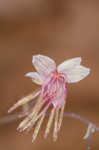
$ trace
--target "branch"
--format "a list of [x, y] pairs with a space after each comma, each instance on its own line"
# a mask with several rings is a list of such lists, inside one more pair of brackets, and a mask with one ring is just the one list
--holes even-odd
[[17, 120], [24, 117], [23, 113], [17, 113], [19, 114], [8, 115], [4, 117], [3, 116], [0, 120], [0, 125], [2, 125], [10, 123], [14, 121], [18, 121]]
[[[88, 125], [88, 128], [84, 137], [82, 138], [84, 139], [88, 139], [87, 145], [86, 146], [86, 150], [89, 150], [91, 142], [91, 138], [92, 134], [96, 131], [99, 131], [99, 127], [94, 124], [90, 121], [82, 116], [71, 112], [65, 112], [64, 115], [64, 117], [70, 117], [76, 119], [77, 119]], [[0, 119], [0, 125], [7, 124], [11, 122], [16, 121], [21, 118], [23, 118], [26, 114], [23, 112], [20, 113], [11, 115], [9, 115]], [[47, 116], [50, 114], [46, 114]]]
[[84, 117], [80, 115], [70, 112], [66, 112], [65, 111], [64, 116], [69, 117], [71, 117], [79, 120], [83, 122], [84, 123], [90, 125], [88, 124], [92, 124], [93, 128], [97, 131], [99, 131], [99, 127], [94, 124], [90, 121]]

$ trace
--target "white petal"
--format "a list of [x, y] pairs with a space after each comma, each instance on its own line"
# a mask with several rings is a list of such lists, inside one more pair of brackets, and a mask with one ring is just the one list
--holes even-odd
[[53, 60], [50, 58], [46, 56], [40, 55], [37, 55], [33, 56], [32, 62], [34, 66], [37, 71], [42, 77], [44, 80], [46, 76], [50, 73], [56, 69], [56, 65], [54, 61], [55, 60]]
[[24, 75], [27, 77], [33, 78], [32, 79], [33, 82], [38, 84], [41, 85], [42, 85], [43, 81], [40, 76], [37, 72], [30, 72]]
[[88, 76], [89, 72], [90, 74], [90, 69], [82, 66], [80, 65], [81, 66], [77, 66], [73, 69], [72, 69], [66, 73], [66, 75], [68, 83], [74, 83], [79, 81], [83, 79], [87, 76]]
[[81, 61], [81, 57], [78, 57], [70, 59], [66, 61], [65, 61], [58, 66], [57, 68], [59, 72], [61, 72], [72, 69], [73, 68], [78, 65], [80, 65]]

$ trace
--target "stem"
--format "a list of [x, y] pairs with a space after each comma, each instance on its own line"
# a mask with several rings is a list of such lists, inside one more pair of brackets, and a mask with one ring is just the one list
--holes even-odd
[[[93, 128], [97, 131], [99, 131], [99, 127], [94, 124], [90, 121], [84, 117], [75, 113], [69, 112], [65, 112], [64, 115], [64, 117], [70, 117], [76, 119], [77, 119], [88, 125], [91, 124], [93, 125]], [[24, 113], [22, 113], [24, 112], [20, 113], [9, 115], [6, 116], [1, 118], [0, 121], [0, 125], [6, 124], [11, 122], [16, 121], [19, 119], [24, 117]], [[46, 114], [47, 117], [49, 114]]]
[[8, 115], [4, 117], [3, 116], [0, 120], [0, 125], [11, 123], [11, 122], [19, 120], [19, 119], [24, 117], [23, 113], [17, 113], [19, 114]]
[[64, 115], [66, 117], [71, 117], [79, 120], [88, 125], [91, 124], [92, 124], [93, 128], [97, 131], [99, 131], [99, 127], [94, 124], [90, 121], [84, 117], [80, 115], [70, 112], [65, 112]]
[[[86, 146], [86, 150], [89, 150], [91, 142], [91, 138], [93, 131], [93, 130], [98, 131], [99, 131], [99, 127], [94, 124], [90, 121], [82, 116], [74, 113], [72, 112], [65, 112], [64, 115], [64, 117], [69, 117], [80, 120], [81, 121], [89, 126], [91, 125], [91, 129], [90, 130], [87, 139], [88, 137], [87, 145]], [[0, 120], [0, 125], [2, 125], [10, 123], [14, 121], [20, 120], [19, 119], [24, 117], [25, 116], [27, 115], [23, 112], [20, 113], [14, 114], [6, 116], [7, 117], [2, 117]], [[46, 116], [49, 116], [49, 113], [46, 113]], [[88, 130], [87, 131], [88, 133]]]

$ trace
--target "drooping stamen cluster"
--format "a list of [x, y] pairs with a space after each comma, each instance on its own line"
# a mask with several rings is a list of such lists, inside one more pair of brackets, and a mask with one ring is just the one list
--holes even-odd
[[33, 110], [29, 110], [26, 112], [27, 118], [22, 121], [17, 129], [21, 132], [22, 131], [27, 130], [28, 133], [33, 127], [36, 123], [36, 126], [33, 135], [32, 140], [33, 142], [36, 138], [39, 131], [41, 125], [43, 121], [47, 111], [50, 106], [52, 105], [52, 109], [50, 115], [49, 113], [49, 117], [47, 125], [45, 132], [44, 137], [47, 137], [51, 127], [53, 121], [54, 119], [54, 126], [53, 135], [53, 139], [56, 140], [57, 138], [57, 133], [60, 129], [62, 121], [64, 109], [66, 96], [66, 84], [65, 80], [63, 76], [57, 72], [54, 72], [47, 78], [45, 82], [41, 88], [37, 93], [33, 94], [30, 95], [17, 102], [13, 107], [9, 109], [9, 112], [13, 111], [13, 110], [19, 106], [20, 106], [39, 96], [36, 103], [32, 109]]

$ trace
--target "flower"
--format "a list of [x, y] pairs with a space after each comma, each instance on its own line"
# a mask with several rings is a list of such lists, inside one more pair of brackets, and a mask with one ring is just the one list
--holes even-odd
[[54, 123], [53, 136], [53, 140], [56, 141], [58, 132], [60, 130], [63, 118], [65, 103], [66, 105], [67, 89], [67, 84], [70, 83], [75, 83], [81, 80], [86, 77], [89, 73], [90, 69], [85, 67], [81, 65], [81, 57], [79, 57], [67, 60], [62, 63], [57, 67], [56, 66], [55, 61], [50, 58], [46, 56], [40, 55], [37, 55], [33, 56], [32, 62], [37, 72], [32, 72], [28, 73], [24, 76], [29, 77], [33, 80], [32, 81], [41, 86], [40, 90], [29, 95], [18, 101], [15, 105], [10, 108], [8, 112], [11, 112], [18, 107], [30, 102], [34, 99], [36, 99], [36, 102], [33, 107], [26, 111], [25, 113], [26, 117], [20, 124], [18, 128], [19, 131], [23, 131], [25, 130], [30, 131], [34, 126], [35, 124], [34, 132], [32, 137], [32, 141], [34, 141], [35, 140], [37, 136], [42, 123], [49, 108], [51, 108], [51, 113], [50, 111], [48, 122], [45, 131], [44, 137], [47, 137], [50, 131], [51, 126], [53, 121]]

